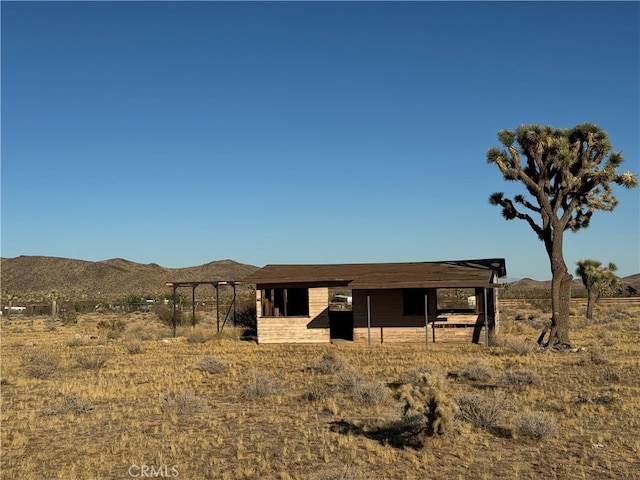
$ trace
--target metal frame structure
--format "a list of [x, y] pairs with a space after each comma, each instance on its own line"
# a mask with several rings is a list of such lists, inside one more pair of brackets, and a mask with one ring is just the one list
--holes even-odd
[[[233, 307], [233, 320], [235, 325], [237, 316], [236, 301], [236, 287], [241, 284], [239, 281], [230, 280], [226, 281], [195, 281], [173, 282], [166, 282], [166, 286], [172, 287], [173, 291], [173, 336], [176, 336], [177, 317], [176, 314], [176, 292], [178, 288], [185, 287], [191, 287], [192, 291], [192, 326], [195, 327], [196, 321], [196, 302], [195, 291], [198, 286], [203, 285], [212, 285], [216, 291], [216, 320], [217, 332], [220, 332], [226, 323], [226, 322]], [[231, 303], [226, 313], [221, 328], [220, 319], [220, 301], [219, 288], [222, 286], [231, 286], [233, 290], [233, 295]]]

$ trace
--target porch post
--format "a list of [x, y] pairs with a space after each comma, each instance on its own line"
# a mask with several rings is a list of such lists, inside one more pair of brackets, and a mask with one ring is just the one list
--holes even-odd
[[195, 328], [196, 324], [196, 307], [195, 296], [195, 292], [197, 285], [198, 284], [192, 284], [192, 327]]
[[487, 291], [486, 287], [484, 288], [483, 289], [483, 299], [484, 315], [485, 337], [485, 343], [488, 348], [489, 345], [489, 335], [488, 324], [489, 326], [488, 319], [488, 314], [487, 295]]
[[217, 332], [220, 332], [220, 322], [219, 309], [220, 305], [219, 296], [219, 285], [217, 281], [214, 285], [216, 292], [216, 322]]
[[178, 288], [174, 285], [172, 285], [173, 291], [172, 301], [173, 305], [173, 314], [172, 318], [173, 328], [173, 336], [175, 339], [176, 335], [177, 316], [176, 314], [176, 288]]
[[428, 295], [428, 291], [425, 291], [424, 301], [425, 315], [425, 345], [429, 344], [428, 343]]
[[370, 293], [371, 292], [367, 291], [367, 320], [368, 340], [368, 344], [370, 347], [371, 343], [371, 308]]

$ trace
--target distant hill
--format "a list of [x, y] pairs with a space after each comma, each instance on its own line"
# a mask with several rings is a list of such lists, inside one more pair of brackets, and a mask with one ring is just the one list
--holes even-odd
[[[51, 291], [59, 292], [63, 300], [72, 301], [119, 301], [130, 295], [146, 295], [159, 296], [172, 292], [165, 284], [169, 282], [192, 281], [210, 281], [241, 280], [259, 268], [230, 260], [220, 260], [197, 266], [182, 268], [168, 268], [155, 264], [141, 264], [119, 258], [96, 262], [55, 257], [35, 256], [20, 256], [13, 258], [0, 258], [0, 286], [3, 296], [7, 290], [20, 296], [20, 302], [42, 302]], [[504, 284], [500, 294], [504, 298], [548, 294], [551, 285], [551, 281], [538, 281], [527, 278]], [[197, 288], [198, 299], [209, 300], [216, 296], [214, 289], [206, 285]], [[623, 286], [630, 285], [640, 291], [640, 273], [622, 279]], [[584, 296], [584, 287], [579, 279], [574, 281], [573, 290], [574, 296]], [[186, 296], [191, 296], [190, 287], [179, 291]]]
[[[551, 280], [543, 281], [539, 281], [528, 278], [524, 278], [513, 282], [503, 284], [507, 287], [503, 296], [508, 297], [512, 295], [517, 296], [521, 296], [525, 293], [544, 292], [549, 292], [551, 288]], [[628, 285], [640, 292], [640, 274], [636, 274], [619, 279], [624, 290]], [[580, 278], [574, 278], [572, 286], [572, 296], [582, 296], [586, 295], [586, 290]]]
[[65, 300], [102, 300], [115, 301], [120, 300], [131, 294], [142, 295], [160, 295], [172, 292], [164, 285], [168, 282], [189, 281], [210, 281], [241, 280], [259, 268], [229, 260], [213, 261], [204, 265], [182, 268], [168, 268], [155, 264], [141, 264], [118, 258], [96, 262], [55, 257], [35, 256], [21, 256], [13, 258], [0, 258], [0, 272], [2, 293], [8, 291], [20, 295], [22, 301], [40, 302], [51, 292], [56, 290]]

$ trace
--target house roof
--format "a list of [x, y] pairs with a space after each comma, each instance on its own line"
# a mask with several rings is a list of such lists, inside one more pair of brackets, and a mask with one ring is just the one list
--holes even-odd
[[464, 287], [496, 287], [492, 281], [494, 273], [499, 277], [506, 276], [505, 259], [484, 259], [475, 260], [428, 262], [389, 263], [295, 265], [269, 264], [246, 277], [242, 282], [257, 285], [283, 286], [304, 285], [329, 286], [347, 286], [353, 289], [427, 288]]

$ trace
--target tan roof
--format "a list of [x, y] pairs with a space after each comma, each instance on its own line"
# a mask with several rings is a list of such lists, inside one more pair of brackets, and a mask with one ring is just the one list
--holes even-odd
[[505, 259], [484, 259], [476, 260], [429, 262], [348, 264], [288, 265], [269, 264], [243, 279], [243, 283], [276, 286], [299, 285], [334, 286], [347, 286], [353, 289], [425, 288], [452, 287], [482, 287], [493, 286], [492, 279], [494, 272], [500, 277], [506, 276]]

